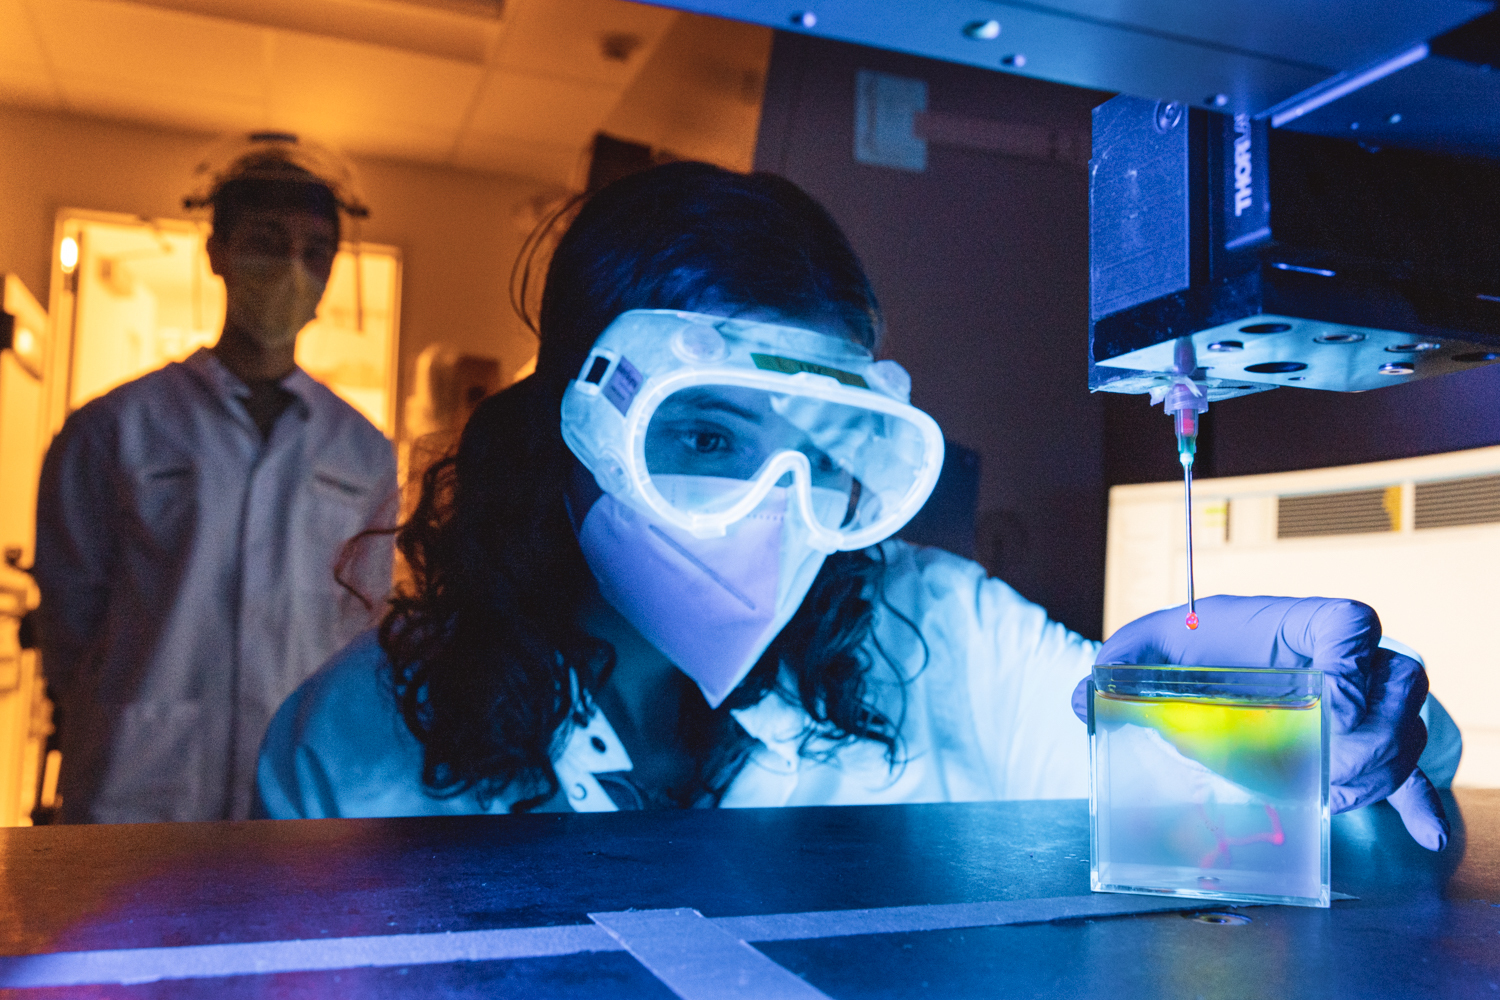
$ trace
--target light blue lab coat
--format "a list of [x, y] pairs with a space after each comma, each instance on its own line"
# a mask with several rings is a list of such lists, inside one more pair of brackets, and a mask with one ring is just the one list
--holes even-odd
[[[883, 545], [889, 564], [884, 606], [877, 604], [873, 638], [900, 668], [907, 696], [903, 708], [892, 667], [872, 648], [872, 692], [886, 717], [900, 718], [904, 763], [892, 770], [881, 746], [867, 741], [848, 743], [826, 756], [797, 753], [808, 715], [774, 694], [733, 716], [758, 744], [720, 802], [725, 807], [900, 803], [1087, 797], [1089, 784], [1086, 730], [1071, 710], [1071, 693], [1092, 666], [1099, 645], [1072, 633], [978, 565], [943, 551], [890, 540]], [[290, 697], [271, 723], [259, 761], [259, 789], [263, 811], [274, 818], [456, 814], [486, 811], [471, 793], [441, 799], [429, 793], [421, 783], [422, 751], [398, 714], [390, 689], [388, 665], [371, 632], [351, 645]], [[594, 775], [631, 769], [630, 758], [602, 711], [596, 711], [586, 726], [572, 728], [555, 765], [568, 804], [574, 811], [613, 811], [616, 807]], [[514, 796], [489, 803], [488, 812], [505, 812]], [[901, 617], [917, 625], [925, 645]]]

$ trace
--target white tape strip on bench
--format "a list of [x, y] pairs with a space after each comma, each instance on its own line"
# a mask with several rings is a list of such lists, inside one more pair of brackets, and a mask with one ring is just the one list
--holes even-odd
[[828, 996], [693, 909], [671, 909], [590, 914], [590, 918], [614, 936], [640, 963], [683, 1000], [721, 1000], [738, 996], [758, 1000], [829, 1000]]
[[[525, 928], [87, 951], [0, 957], [0, 987], [35, 987], [139, 983], [168, 980], [377, 967], [404, 967], [465, 961], [491, 961], [629, 950], [613, 932], [597, 924]], [[1115, 894], [1091, 894], [1081, 896], [1000, 902], [930, 905], [717, 918], [706, 920], [725, 940], [746, 942], [811, 939], [852, 935], [928, 931], [1211, 907], [1210, 901]], [[691, 913], [683, 910], [631, 911], [630, 916]], [[620, 914], [600, 914], [618, 931]]]

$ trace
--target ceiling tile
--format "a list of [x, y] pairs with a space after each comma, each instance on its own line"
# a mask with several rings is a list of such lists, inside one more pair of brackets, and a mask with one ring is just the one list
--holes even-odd
[[61, 109], [61, 104], [57, 91], [50, 79], [43, 71], [14, 66], [0, 62], [0, 103], [38, 108]]
[[69, 76], [83, 72], [93, 79], [115, 79], [123, 85], [161, 86], [216, 95], [259, 99], [261, 91], [263, 29], [251, 28], [209, 18], [99, 0], [32, 0], [31, 8], [60, 84], [66, 86]]
[[[351, 39], [366, 25], [338, 22], [338, 31], [319, 34], [207, 15], [210, 10], [285, 8], [292, 0], [85, 0], [0, 0], [0, 101], [71, 109], [96, 116], [217, 132], [270, 127], [294, 129], [356, 153], [528, 176], [556, 185], [575, 184], [588, 143], [680, 14], [620, 0], [509, 0], [500, 29], [504, 34], [488, 67]], [[611, 61], [601, 54], [604, 38], [610, 35], [634, 36], [639, 42], [623, 61]], [[304, 0], [309, 8], [351, 10], [389, 0]], [[447, 12], [447, 0], [432, 5]]]
[[[514, 0], [507, 9], [510, 22], [497, 53], [497, 65], [507, 70], [582, 80], [624, 88], [647, 59], [678, 14], [674, 11], [621, 0], [570, 0], [564, 4], [553, 0]], [[624, 60], [606, 58], [601, 51], [607, 36], [633, 36], [638, 43]]]
[[501, 137], [478, 137], [470, 136], [461, 141], [451, 162], [454, 166], [487, 172], [502, 173], [535, 179], [558, 188], [572, 188], [580, 184], [583, 167], [581, 147], [529, 143]]
[[212, 16], [236, 22], [374, 44], [482, 65], [502, 27], [497, 5], [406, 2], [386, 0], [128, 0], [136, 4]]
[[686, 14], [670, 30], [602, 125], [602, 130], [625, 139], [668, 150], [682, 158], [699, 159], [746, 171], [752, 165], [766, 71], [773, 32], [762, 26]]
[[275, 33], [269, 78], [271, 117], [310, 116], [328, 120], [347, 117], [367, 122], [390, 121], [455, 134], [466, 114], [484, 72], [480, 68], [441, 59], [355, 43], [284, 32]]
[[71, 110], [101, 117], [214, 132], [245, 131], [265, 127], [264, 114], [259, 101], [212, 94], [181, 88], [127, 85], [114, 80], [91, 78], [75, 75], [63, 81], [63, 94]]
[[580, 147], [587, 144], [617, 102], [620, 94], [614, 88], [593, 84], [496, 72], [487, 82], [469, 128], [471, 135], [511, 138], [540, 145]]
[[456, 131], [452, 129], [425, 128], [420, 125], [305, 111], [278, 115], [268, 123], [276, 128], [288, 130], [329, 144], [346, 152], [383, 158], [432, 163], [443, 163], [454, 148]]
[[45, 56], [35, 37], [30, 20], [21, 0], [0, 0], [0, 72], [12, 71], [21, 68], [45, 70], [46, 65]]

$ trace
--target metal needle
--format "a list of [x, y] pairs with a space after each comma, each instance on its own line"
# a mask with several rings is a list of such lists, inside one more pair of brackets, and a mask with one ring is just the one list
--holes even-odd
[[1184, 483], [1186, 542], [1186, 556], [1188, 607], [1186, 624], [1189, 629], [1196, 629], [1198, 625], [1198, 617], [1195, 610], [1194, 560], [1193, 549], [1192, 498], [1192, 454], [1184, 452], [1182, 456], [1184, 473]]
[[1163, 387], [1159, 390], [1165, 413], [1172, 415], [1179, 458], [1184, 470], [1184, 509], [1186, 532], [1188, 611], [1185, 625], [1190, 630], [1195, 630], [1200, 625], [1195, 607], [1192, 526], [1192, 470], [1195, 460], [1200, 415], [1209, 408], [1206, 389], [1185, 375], [1196, 370], [1191, 341], [1185, 338], [1178, 343], [1176, 361], [1179, 374], [1170, 387]]

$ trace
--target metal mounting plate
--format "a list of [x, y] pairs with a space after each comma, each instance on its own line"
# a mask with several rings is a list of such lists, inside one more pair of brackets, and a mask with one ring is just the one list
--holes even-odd
[[[1500, 349], [1457, 339], [1427, 340], [1397, 331], [1328, 323], [1289, 316], [1260, 314], [1200, 331], [1190, 336], [1201, 375], [1215, 380], [1343, 391], [1362, 391], [1500, 362]], [[1169, 374], [1178, 373], [1177, 340], [1170, 340], [1098, 362], [1097, 366]], [[1256, 366], [1301, 364], [1304, 368], [1280, 372], [1247, 370]], [[1252, 332], [1255, 327], [1287, 327], [1277, 332]], [[1410, 365], [1409, 374], [1392, 370], [1391, 366]], [[1438, 345], [1424, 349], [1413, 346], [1424, 343]], [[1224, 349], [1237, 342], [1241, 347]]]

